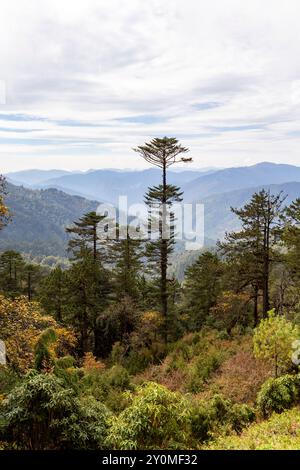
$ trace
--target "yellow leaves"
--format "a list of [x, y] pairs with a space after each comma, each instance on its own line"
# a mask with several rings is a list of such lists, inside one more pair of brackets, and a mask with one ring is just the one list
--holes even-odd
[[157, 328], [163, 324], [163, 318], [161, 314], [159, 312], [155, 311], [145, 311], [141, 316], [141, 323], [145, 325], [152, 325], [152, 327]]
[[34, 352], [35, 345], [41, 333], [46, 329], [50, 327], [54, 329], [57, 336], [57, 343], [55, 346], [55, 354], [62, 355], [75, 345], [76, 341], [75, 336], [72, 330], [59, 326], [53, 317], [42, 315], [38, 302], [29, 302], [26, 298], [22, 297], [12, 300], [0, 295], [0, 339], [4, 341], [6, 346], [8, 364], [13, 368], [21, 372], [25, 372], [33, 366]]
[[0, 198], [0, 216], [2, 217], [7, 216], [9, 212], [7, 207], [5, 206], [4, 201], [2, 195]]

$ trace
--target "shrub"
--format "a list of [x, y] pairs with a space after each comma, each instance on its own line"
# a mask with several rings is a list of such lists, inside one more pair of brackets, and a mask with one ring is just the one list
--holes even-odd
[[265, 359], [273, 364], [275, 377], [288, 371], [292, 366], [292, 348], [293, 342], [299, 338], [300, 334], [299, 328], [291, 322], [287, 320], [282, 316], [275, 315], [275, 311], [273, 310], [268, 313], [268, 317], [260, 322], [258, 326], [254, 331], [253, 343], [254, 345], [254, 353], [256, 357]]
[[18, 383], [20, 379], [18, 375], [12, 370], [5, 366], [0, 365], [0, 396], [5, 395]]
[[26, 375], [21, 384], [14, 388], [1, 405], [1, 433], [6, 441], [12, 443], [17, 442], [18, 448], [31, 450], [58, 449], [101, 449], [105, 438], [109, 413], [105, 406], [90, 397], [79, 399], [73, 389], [64, 387], [64, 382], [52, 374], [40, 374], [36, 372], [31, 372]]
[[217, 439], [209, 443], [207, 450], [299, 450], [300, 446], [300, 412], [297, 407], [279, 414], [274, 413], [269, 419], [259, 423], [254, 423], [247, 428], [241, 435], [221, 436]]
[[181, 394], [172, 392], [160, 385], [151, 382], [137, 388], [136, 393], [132, 395], [130, 405], [122, 412], [118, 416], [111, 419], [111, 426], [107, 440], [107, 444], [110, 448], [123, 450], [128, 449], [154, 449], [161, 448], [166, 449], [175, 448], [179, 448], [184, 445], [188, 434], [189, 424], [189, 403]]
[[232, 404], [230, 400], [225, 399], [220, 395], [215, 395], [209, 402], [202, 400], [192, 406], [191, 413], [191, 425], [192, 435], [201, 442], [205, 442], [211, 438], [216, 434], [229, 433], [233, 431], [238, 433], [255, 419], [255, 414], [253, 409], [247, 405]]
[[115, 365], [109, 369], [103, 369], [102, 367], [84, 368], [84, 375], [81, 382], [81, 387], [82, 393], [86, 396], [91, 395], [98, 400], [103, 401], [110, 410], [119, 412], [122, 411], [127, 404], [126, 398], [124, 398], [123, 393], [126, 390], [132, 390], [133, 386], [132, 385], [130, 376], [127, 370], [120, 365]]
[[122, 389], [122, 390], [129, 389], [130, 387], [130, 376], [127, 370], [123, 367], [119, 365], [115, 365], [104, 374], [106, 379], [109, 386]]
[[258, 394], [257, 401], [258, 408], [265, 417], [270, 415], [273, 412], [280, 413], [286, 409], [291, 408], [298, 398], [299, 376], [285, 375], [278, 378], [270, 378], [263, 384]]
[[211, 354], [206, 357], [200, 356], [190, 365], [192, 366], [189, 372], [189, 380], [187, 384], [187, 391], [192, 393], [196, 393], [202, 390], [204, 384], [210, 377], [213, 372], [217, 370], [221, 363], [223, 354], [219, 351]]

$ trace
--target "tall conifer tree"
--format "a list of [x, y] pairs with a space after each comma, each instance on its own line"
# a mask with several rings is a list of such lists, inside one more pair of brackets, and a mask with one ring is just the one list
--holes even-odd
[[[157, 186], [150, 187], [145, 197], [145, 202], [150, 208], [150, 214], [155, 208], [159, 213], [158, 239], [148, 243], [147, 255], [153, 267], [156, 267], [159, 273], [160, 291], [160, 299], [161, 311], [164, 318], [164, 333], [165, 339], [167, 339], [168, 329], [168, 285], [167, 272], [169, 261], [169, 255], [172, 253], [174, 244], [174, 215], [171, 210], [174, 202], [178, 202], [182, 200], [182, 193], [179, 187], [167, 183], [167, 170], [173, 165], [179, 162], [184, 162], [191, 161], [191, 158], [185, 158], [183, 155], [188, 152], [188, 149], [179, 144], [178, 139], [165, 137], [163, 138], [156, 138], [145, 144], [134, 149], [137, 152], [149, 163], [162, 169], [162, 183]], [[150, 215], [150, 224], [153, 225], [153, 216]]]

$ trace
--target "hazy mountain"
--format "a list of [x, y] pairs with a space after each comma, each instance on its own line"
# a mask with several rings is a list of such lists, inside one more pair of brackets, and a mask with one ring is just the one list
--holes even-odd
[[[79, 194], [89, 198], [94, 198], [98, 200], [107, 201], [117, 205], [119, 195], [127, 195], [130, 204], [143, 201], [144, 194], [149, 186], [156, 185], [161, 182], [161, 171], [154, 168], [140, 171], [97, 170], [79, 174], [64, 175], [60, 177], [46, 180], [37, 186], [47, 188], [51, 187], [58, 188], [66, 192], [73, 194]], [[212, 169], [203, 172], [199, 170], [171, 171], [167, 174], [169, 183], [181, 186], [193, 180], [201, 175], [212, 174]]]
[[[67, 238], [65, 227], [71, 224], [87, 211], [96, 210], [98, 204], [96, 200], [91, 201], [76, 195], [70, 195], [56, 189], [34, 190], [7, 184], [8, 194], [6, 198], [6, 202], [11, 211], [13, 217], [12, 221], [5, 229], [0, 232], [0, 250], [9, 249], [14, 249], [35, 255], [50, 255], [65, 256], [66, 252]], [[222, 238], [225, 232], [239, 228], [238, 220], [230, 210], [230, 206], [241, 207], [249, 200], [254, 192], [263, 188], [270, 189], [273, 194], [281, 191], [288, 195], [285, 204], [289, 204], [293, 200], [300, 196], [300, 182], [289, 182], [280, 184], [265, 184], [208, 196], [200, 199], [205, 209], [205, 239], [211, 245], [213, 240]]]
[[247, 167], [230, 168], [217, 171], [212, 174], [201, 176], [183, 186], [185, 202], [191, 202], [200, 200], [211, 195], [246, 188], [267, 184], [279, 184], [292, 181], [300, 181], [300, 167], [285, 164], [262, 163]]
[[300, 182], [292, 182], [276, 185], [263, 185], [214, 195], [204, 198], [200, 201], [204, 204], [205, 218], [205, 235], [207, 238], [215, 240], [223, 238], [226, 231], [235, 230], [239, 228], [239, 223], [237, 218], [230, 210], [231, 207], [239, 208], [249, 201], [253, 193], [265, 188], [270, 190], [272, 194], [277, 194], [282, 191], [286, 198], [284, 205], [288, 205], [294, 200], [300, 197]]
[[31, 186], [37, 184], [41, 183], [49, 179], [53, 178], [57, 178], [70, 173], [72, 173], [64, 170], [43, 170], [33, 169], [31, 170], [26, 170], [15, 172], [10, 172], [5, 175], [9, 181], [13, 181], [17, 184], [22, 184]]
[[65, 232], [65, 227], [69, 225], [85, 213], [92, 210], [96, 210], [98, 203], [76, 196], [71, 196], [55, 189], [41, 190], [33, 190], [22, 187], [18, 187], [11, 184], [7, 184], [7, 191], [6, 204], [10, 209], [12, 216], [12, 222], [4, 229], [0, 233], [0, 250], [13, 249], [36, 255], [46, 255], [66, 256], [67, 236]]

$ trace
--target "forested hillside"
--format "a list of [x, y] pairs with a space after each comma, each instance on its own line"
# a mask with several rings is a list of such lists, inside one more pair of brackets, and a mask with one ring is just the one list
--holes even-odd
[[[107, 217], [96, 213], [94, 202], [65, 194], [54, 189], [33, 191], [8, 185], [8, 195], [2, 177], [0, 189], [0, 238], [9, 241], [10, 217], [21, 220], [25, 242], [33, 244], [40, 240], [47, 245], [63, 239], [70, 255], [69, 264], [53, 263], [53, 269], [29, 260], [16, 250], [2, 248], [0, 255], [0, 359], [0, 450], [109, 449], [117, 450], [142, 449], [296, 449], [299, 443], [300, 374], [299, 369], [300, 311], [300, 202], [297, 183], [253, 189], [251, 193], [234, 193], [233, 202], [245, 201], [229, 210], [239, 223], [213, 246], [198, 253], [185, 253], [187, 266], [177, 280], [171, 263], [177, 257], [174, 230], [164, 235], [175, 219], [171, 209], [182, 200], [182, 190], [167, 180], [169, 168], [178, 163], [189, 163], [188, 150], [174, 138], [154, 138], [134, 150], [140, 157], [159, 168], [162, 181], [148, 188], [145, 197], [150, 223], [154, 217], [151, 211], [154, 205], [159, 208], [159, 219], [154, 219], [157, 236], [140, 239], [133, 237], [128, 226], [117, 226], [113, 237], [101, 237], [98, 228], [107, 224]], [[285, 197], [284, 189], [289, 189], [289, 198]]]
[[85, 213], [96, 209], [98, 205], [97, 201], [92, 201], [76, 196], [71, 196], [61, 191], [55, 189], [39, 190], [33, 190], [25, 188], [21, 186], [16, 186], [8, 183], [6, 189], [7, 194], [6, 199], [7, 204], [10, 208], [11, 223], [7, 227], [0, 237], [0, 249], [5, 250], [12, 249], [36, 256], [51, 256], [67, 257], [66, 246], [68, 238], [64, 229], [75, 220]]
[[[11, 184], [7, 184], [7, 202], [11, 210], [12, 221], [0, 237], [0, 249], [14, 249], [34, 257], [38, 256], [43, 257], [52, 256], [67, 257], [66, 244], [68, 240], [65, 228], [86, 212], [96, 209], [98, 205], [97, 201], [91, 201], [85, 198], [70, 195], [56, 189], [34, 190]], [[286, 196], [285, 204], [288, 205], [300, 195], [300, 182], [291, 182], [278, 185], [265, 185], [213, 195], [198, 201], [204, 204], [205, 228], [205, 247], [213, 247], [218, 239], [223, 239], [226, 231], [237, 230], [240, 225], [239, 220], [229, 208], [242, 206], [250, 200], [252, 194], [264, 188], [269, 190], [273, 193], [283, 192]], [[194, 254], [187, 255], [179, 243], [174, 263], [175, 272], [179, 272], [179, 276], [182, 280], [182, 271], [188, 263], [188, 258], [193, 258]]]

